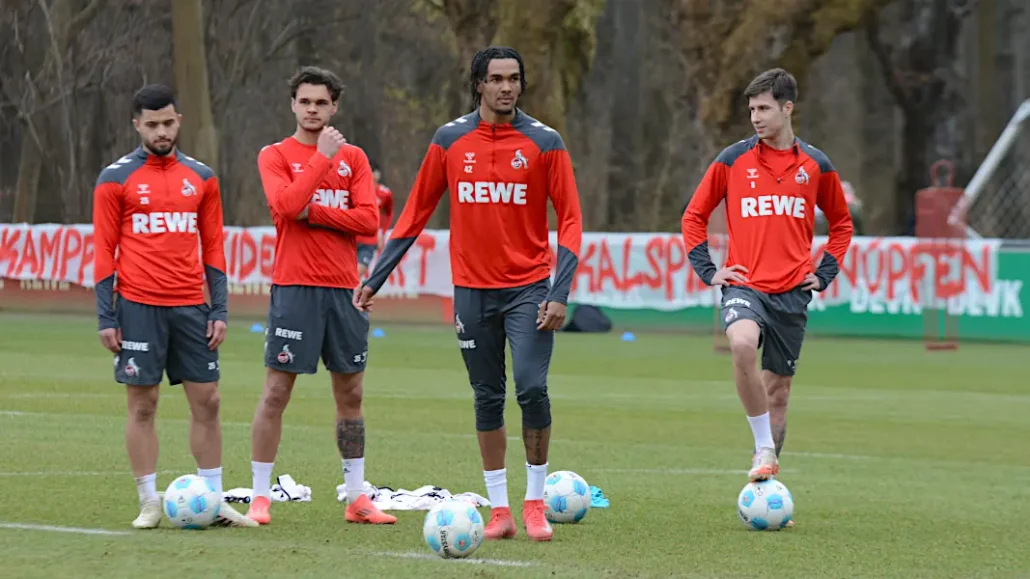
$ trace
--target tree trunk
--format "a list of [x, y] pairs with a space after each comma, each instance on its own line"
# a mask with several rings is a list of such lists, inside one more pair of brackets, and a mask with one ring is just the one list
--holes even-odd
[[962, 139], [959, 135], [959, 91], [961, 80], [955, 71], [961, 27], [971, 8], [967, 5], [957, 6], [948, 0], [910, 0], [898, 21], [901, 38], [894, 46], [881, 36], [879, 15], [867, 27], [867, 39], [878, 61], [887, 84], [904, 115], [902, 138], [902, 166], [896, 193], [897, 204], [893, 222], [895, 231], [905, 234], [914, 234], [914, 199], [918, 190], [931, 185], [930, 166], [940, 157], [956, 163], [959, 157], [956, 152]]
[[805, 74], [811, 62], [824, 53], [837, 35], [861, 26], [890, 0], [841, 0], [782, 2], [739, 0], [682, 0], [682, 50], [692, 68], [691, 75], [699, 94], [700, 116], [709, 137], [702, 163], [706, 166], [719, 149], [752, 133], [741, 94], [751, 80], [761, 71], [775, 67], [784, 67], [798, 79], [801, 91], [805, 91]]
[[527, 91], [518, 104], [526, 112], [564, 135], [566, 113], [569, 96], [575, 91], [586, 74], [593, 59], [594, 39], [594, 24], [603, 6], [603, 0], [504, 0], [497, 2], [490, 0], [444, 0], [443, 7], [456, 40], [465, 88], [468, 92], [469, 65], [475, 53], [491, 45], [506, 45], [514, 48], [522, 55], [526, 67]]
[[218, 137], [212, 114], [206, 57], [202, 0], [176, 0], [172, 5], [172, 24], [174, 71], [179, 103], [183, 119], [180, 131], [180, 146], [183, 152], [214, 168], [218, 168]]
[[642, 44], [644, 40], [641, 36], [644, 7], [638, 2], [617, 2], [615, 8], [614, 61], [613, 69], [614, 77], [611, 87], [611, 138], [608, 178], [608, 226], [615, 230], [626, 230], [633, 227], [640, 204], [638, 196], [641, 177], [640, 169], [644, 164], [641, 143], [641, 100]]
[[29, 131], [25, 129], [22, 141], [18, 171], [18, 178], [15, 189], [15, 195], [12, 219], [14, 223], [33, 223], [35, 214], [40, 173], [43, 164], [42, 153]]

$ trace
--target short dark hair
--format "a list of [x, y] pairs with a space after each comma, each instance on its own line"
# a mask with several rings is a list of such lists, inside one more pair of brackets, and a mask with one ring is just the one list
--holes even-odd
[[774, 99], [778, 101], [781, 105], [787, 101], [796, 102], [798, 97], [798, 86], [795, 77], [782, 68], [775, 68], [766, 71], [755, 77], [744, 91], [744, 97], [748, 99], [756, 97], [767, 92], [771, 92]]
[[470, 67], [470, 89], [474, 108], [479, 106], [481, 96], [478, 91], [478, 82], [485, 81], [490, 60], [498, 59], [513, 59], [517, 61], [519, 66], [520, 82], [521, 87], [520, 94], [524, 93], [527, 85], [524, 62], [522, 57], [514, 48], [503, 46], [492, 46], [481, 50], [473, 57]]
[[143, 110], [159, 110], [171, 105], [177, 108], [177, 103], [173, 92], [168, 86], [161, 84], [148, 84], [139, 89], [134, 95], [132, 101], [132, 118], [138, 118]]
[[303, 66], [290, 78], [288, 83], [291, 90], [291, 98], [295, 98], [299, 87], [302, 84], [320, 85], [325, 86], [330, 94], [332, 102], [337, 102], [342, 94], [344, 89], [343, 81], [334, 73], [326, 69], [313, 66]]

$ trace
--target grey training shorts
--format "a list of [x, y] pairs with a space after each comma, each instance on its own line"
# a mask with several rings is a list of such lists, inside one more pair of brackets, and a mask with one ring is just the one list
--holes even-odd
[[116, 303], [116, 316], [122, 335], [121, 351], [114, 357], [114, 372], [116, 381], [125, 385], [150, 386], [159, 385], [165, 372], [171, 385], [176, 385], [186, 381], [200, 383], [217, 382], [220, 377], [218, 352], [208, 349], [207, 327], [210, 308], [207, 304], [191, 306], [157, 306], [142, 304], [119, 297]]
[[747, 287], [729, 286], [722, 289], [721, 311], [724, 330], [740, 319], [751, 319], [757, 323], [761, 331], [759, 345], [762, 349], [762, 368], [782, 376], [794, 376], [799, 359], [807, 323], [807, 307], [812, 299], [812, 291], [798, 288], [779, 294], [767, 294]]
[[550, 289], [550, 280], [546, 279], [526, 286], [501, 289], [479, 289], [454, 287], [454, 319], [458, 342], [474, 392], [478, 395], [487, 394], [504, 395], [506, 388], [505, 341], [510, 342], [516, 393], [520, 400], [528, 389], [546, 389], [548, 371], [554, 345], [554, 332], [537, 330], [537, 318], [540, 305], [546, 298]]
[[265, 342], [265, 364], [268, 368], [296, 374], [313, 374], [317, 372], [319, 357], [330, 372], [348, 374], [364, 371], [366, 365], [369, 324], [368, 313], [357, 310], [352, 303], [353, 290], [348, 289], [306, 286], [272, 286]]

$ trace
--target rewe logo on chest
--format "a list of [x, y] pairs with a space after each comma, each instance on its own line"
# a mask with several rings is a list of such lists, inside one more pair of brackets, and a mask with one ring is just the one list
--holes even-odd
[[475, 181], [477, 182], [469, 182], [459, 181], [457, 194], [459, 203], [470, 203], [483, 204], [487, 203], [500, 204], [527, 205], [527, 185], [522, 183]]
[[804, 220], [806, 216], [806, 198], [781, 195], [761, 195], [756, 197], [745, 197], [740, 200], [741, 214], [742, 218], [773, 216], [787, 216]]
[[312, 199], [313, 202], [326, 207], [337, 209], [349, 209], [349, 190], [333, 189], [317, 189]]

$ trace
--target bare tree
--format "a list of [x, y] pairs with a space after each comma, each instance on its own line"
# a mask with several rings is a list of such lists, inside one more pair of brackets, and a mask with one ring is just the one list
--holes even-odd
[[915, 193], [920, 189], [930, 185], [930, 167], [938, 158], [956, 159], [961, 138], [958, 132], [958, 117], [962, 104], [960, 87], [964, 82], [956, 67], [959, 37], [963, 22], [973, 9], [975, 0], [903, 0], [900, 4], [900, 14], [895, 22], [900, 28], [897, 42], [891, 43], [883, 37], [879, 15], [873, 19], [867, 29], [867, 37], [872, 50], [880, 64], [887, 85], [904, 115], [901, 152], [902, 158], [897, 184], [894, 229], [899, 232], [910, 231]]
[[[49, 144], [39, 126], [43, 116], [39, 110], [46, 107], [48, 98], [53, 98], [61, 107], [60, 117], [63, 128], [63, 152], [67, 153], [68, 170], [63, 181], [72, 183], [76, 181], [75, 137], [71, 124], [70, 108], [65, 80], [65, 63], [68, 47], [102, 7], [104, 0], [92, 0], [87, 6], [77, 8], [75, 0], [55, 0], [49, 4], [40, 0], [38, 5], [46, 34], [39, 34], [29, 40], [31, 48], [38, 48], [45, 56], [37, 69], [26, 71], [25, 88], [20, 99], [20, 117], [25, 127], [21, 149], [13, 212], [14, 222], [33, 222], [35, 213], [40, 176], [44, 162], [44, 151]], [[42, 46], [31, 47], [36, 42]]]
[[793, 2], [770, 2], [766, 0], [683, 0], [681, 17], [683, 48], [691, 67], [691, 76], [697, 85], [699, 115], [710, 137], [708, 153], [701, 156], [705, 165], [718, 148], [749, 133], [746, 116], [741, 113], [740, 96], [747, 84], [761, 71], [778, 66], [785, 67], [802, 82], [811, 62], [826, 51], [834, 38], [843, 32], [861, 27], [890, 0], [804, 0]]

